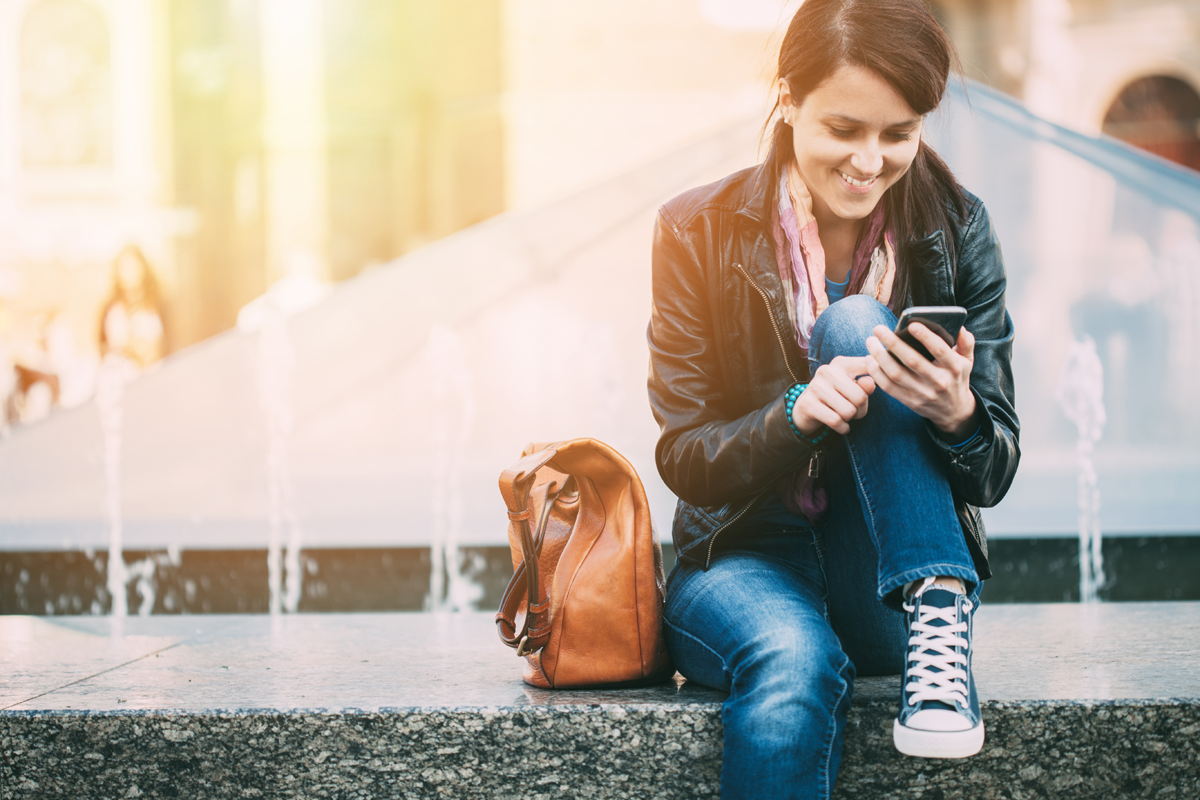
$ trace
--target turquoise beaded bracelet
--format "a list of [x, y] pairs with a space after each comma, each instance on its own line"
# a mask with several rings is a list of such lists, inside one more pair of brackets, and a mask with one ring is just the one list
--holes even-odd
[[829, 429], [824, 427], [813, 437], [809, 437], [803, 434], [796, 426], [793, 419], [793, 413], [796, 402], [808, 385], [797, 383], [787, 390], [785, 396], [787, 417], [789, 426], [798, 439], [809, 444], [814, 447], [819, 447], [829, 433]]

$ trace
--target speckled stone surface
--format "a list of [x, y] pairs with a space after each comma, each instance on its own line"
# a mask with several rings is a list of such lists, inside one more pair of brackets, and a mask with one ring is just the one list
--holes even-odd
[[[633, 690], [548, 692], [523, 685], [516, 656], [497, 642], [489, 615], [362, 614], [282, 617], [149, 617], [116, 623], [104, 618], [0, 618], [0, 798], [229, 797], [438, 798], [715, 798], [721, 755], [720, 693], [681, 681]], [[982, 754], [964, 761], [932, 761], [899, 757], [890, 743], [898, 679], [860, 680], [847, 732], [846, 754], [836, 794], [840, 798], [1198, 798], [1200, 786], [1200, 603], [984, 606], [977, 616], [976, 672], [989, 736]]]

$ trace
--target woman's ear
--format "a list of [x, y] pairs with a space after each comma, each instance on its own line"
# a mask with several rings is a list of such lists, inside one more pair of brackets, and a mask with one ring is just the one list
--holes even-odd
[[790, 121], [791, 117], [795, 110], [793, 97], [786, 79], [780, 78], [777, 82], [777, 88], [779, 95], [779, 105], [785, 119]]

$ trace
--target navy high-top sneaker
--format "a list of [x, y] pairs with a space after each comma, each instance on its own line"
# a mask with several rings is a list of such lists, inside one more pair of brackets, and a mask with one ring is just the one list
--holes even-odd
[[926, 578], [904, 603], [903, 607], [907, 614], [910, 638], [901, 690], [901, 709], [893, 727], [894, 746], [903, 754], [928, 758], [962, 758], [979, 753], [985, 734], [971, 668], [972, 602], [963, 594]]

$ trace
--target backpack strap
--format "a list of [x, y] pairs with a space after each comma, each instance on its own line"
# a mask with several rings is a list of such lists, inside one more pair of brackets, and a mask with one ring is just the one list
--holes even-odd
[[[550, 634], [548, 615], [550, 597], [540, 598], [538, 558], [553, 504], [558, 495], [553, 481], [545, 486], [541, 504], [542, 513], [535, 529], [532, 524], [531, 490], [538, 470], [557, 455], [557, 449], [548, 447], [520, 459], [500, 476], [500, 489], [508, 510], [509, 519], [517, 524], [522, 554], [522, 560], [505, 590], [496, 619], [499, 637], [506, 645], [517, 649], [519, 655], [527, 655], [545, 646]], [[528, 605], [520, 630], [516, 626], [516, 617], [522, 602], [527, 599]]]

